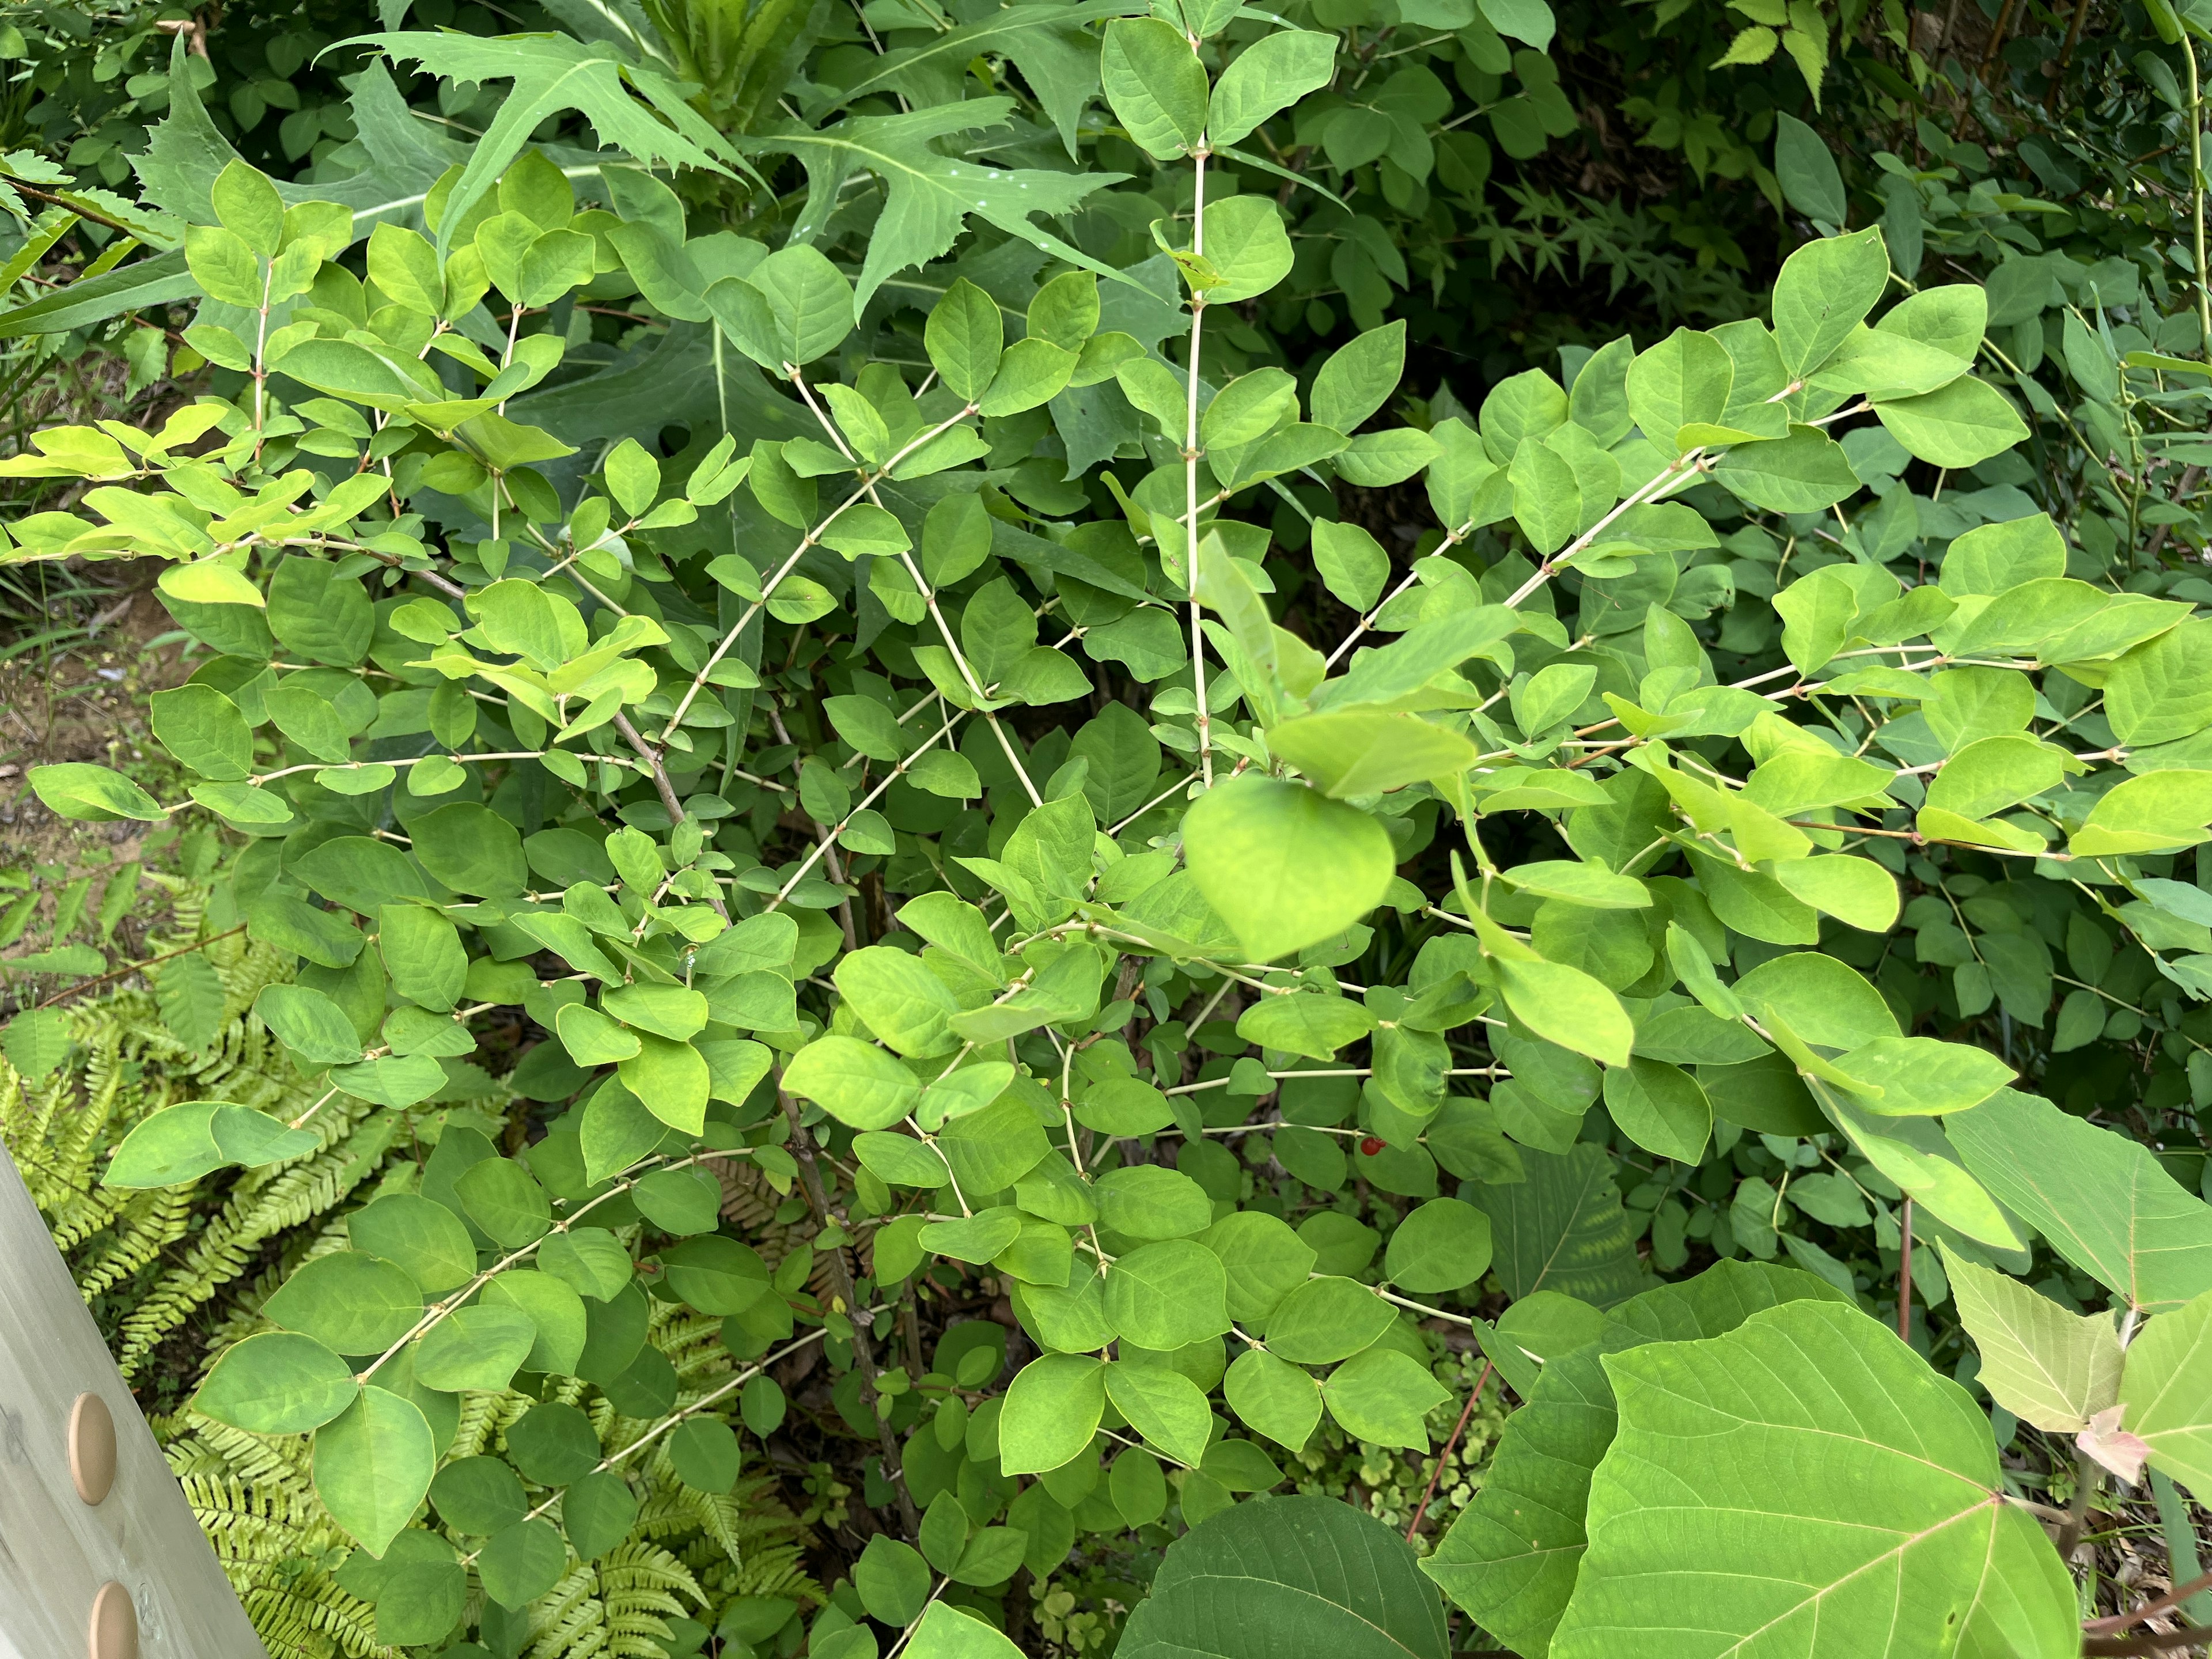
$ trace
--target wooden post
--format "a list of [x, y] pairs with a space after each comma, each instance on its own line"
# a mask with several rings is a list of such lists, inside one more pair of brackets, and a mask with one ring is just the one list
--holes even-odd
[[13, 1163], [0, 1147], [0, 1659], [264, 1659], [267, 1656], [107, 1349]]

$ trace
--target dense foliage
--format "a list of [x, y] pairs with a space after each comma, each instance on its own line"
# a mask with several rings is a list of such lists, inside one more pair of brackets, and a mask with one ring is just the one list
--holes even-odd
[[[2177, 556], [2203, 546], [2201, 195], [2129, 212], [2040, 199], [2016, 168], [2109, 204], [2128, 159], [2051, 130], [1998, 159], [1922, 121], [1917, 155], [1838, 162], [1784, 97], [1897, 121], [1929, 75], [1898, 24], [1908, 79], [1805, 4], [1663, 47], [1757, 70], [1674, 129], [1662, 86], [1636, 118], [1814, 232], [1761, 283], [1731, 229], [1633, 304], [1640, 332], [1561, 327], [1555, 375], [1446, 321], [1511, 305], [1507, 261], [1563, 269], [1496, 216], [1498, 150], [1535, 172], [1577, 121], [1548, 46], [1601, 37], [1534, 3], [1088, 4], [810, 9], [549, 8], [574, 33], [377, 35], [295, 182], [178, 34], [130, 200], [19, 152], [27, 270], [66, 235], [114, 233], [77, 279], [0, 319], [48, 346], [188, 307], [175, 342], [212, 389], [146, 422], [53, 427], [0, 471], [68, 492], [9, 526], [13, 562], [149, 556], [199, 665], [152, 702], [155, 732], [193, 781], [173, 800], [82, 763], [34, 770], [40, 799], [78, 819], [213, 818], [239, 846], [220, 904], [270, 966], [244, 995], [210, 965], [156, 978], [164, 1020], [280, 1044], [305, 1093], [165, 1103], [112, 1146], [101, 1215], [174, 1216], [180, 1187], [343, 1169], [345, 1226], [290, 1261], [193, 1400], [187, 1479], [265, 1481], [257, 1513], [329, 1577], [329, 1639], [474, 1656], [608, 1652], [1006, 1653], [1014, 1576], [1043, 1582], [1092, 1536], [1178, 1537], [1119, 1637], [1127, 1653], [1552, 1650], [2079, 1652], [2083, 1604], [2065, 1565], [2099, 1480], [2212, 1481], [2212, 1219], [2191, 1110], [2212, 1099], [2212, 910], [2193, 851], [2212, 840], [2212, 590]], [[793, 1361], [826, 1366], [876, 1530], [836, 1596], [746, 1576], [747, 1447], [783, 1427]], [[1425, 1559], [1334, 1498], [1264, 1497], [1319, 1432], [1421, 1454], [1495, 1373], [1518, 1399], [1483, 1486]], [[2194, 48], [2161, 7], [2136, 90], [2113, 84], [2100, 134], [2194, 125]], [[52, 1074], [90, 1032], [51, 1008], [8, 1027], [15, 1067]], [[392, 72], [412, 65], [481, 136], [441, 137]], [[1472, 345], [1487, 390], [1465, 404], [1423, 362]], [[1462, 1403], [1434, 1364], [1454, 1337], [1485, 1360]], [[2075, 1438], [2078, 1463], [1999, 1459], [2037, 1431]], [[2021, 108], [1948, 81], [1993, 137]], [[480, 1045], [495, 1027], [528, 1046], [495, 1079]]]

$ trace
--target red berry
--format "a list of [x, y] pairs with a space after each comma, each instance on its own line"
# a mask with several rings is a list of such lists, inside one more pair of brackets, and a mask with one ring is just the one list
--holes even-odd
[[1371, 1158], [1378, 1154], [1382, 1150], [1384, 1144], [1381, 1139], [1370, 1135], [1363, 1139], [1360, 1144], [1360, 1150], [1362, 1154]]

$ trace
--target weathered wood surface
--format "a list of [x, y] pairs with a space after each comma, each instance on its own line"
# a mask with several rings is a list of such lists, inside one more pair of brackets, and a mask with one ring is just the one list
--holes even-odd
[[[265, 1654], [109, 1352], [12, 1161], [0, 1148], [0, 1659], [77, 1659], [87, 1654], [92, 1607], [104, 1583], [122, 1583], [136, 1607], [143, 1659], [265, 1659]], [[106, 1401], [117, 1431], [117, 1472], [112, 1488], [97, 1506], [83, 1504], [72, 1484], [67, 1435], [73, 1403], [88, 1391]]]

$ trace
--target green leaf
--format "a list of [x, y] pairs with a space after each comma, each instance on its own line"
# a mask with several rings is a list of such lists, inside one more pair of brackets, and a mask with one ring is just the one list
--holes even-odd
[[890, 1626], [902, 1628], [920, 1617], [929, 1600], [932, 1576], [928, 1565], [913, 1547], [879, 1533], [870, 1539], [854, 1570], [854, 1586], [870, 1615]]
[[1304, 1364], [1328, 1364], [1344, 1359], [1376, 1343], [1396, 1321], [1394, 1306], [1359, 1282], [1340, 1276], [1318, 1276], [1295, 1288], [1269, 1312], [1267, 1328], [1269, 1351], [1281, 1358]]
[[538, 1341], [538, 1329], [531, 1317], [516, 1308], [478, 1303], [452, 1313], [426, 1333], [415, 1349], [416, 1379], [428, 1388], [449, 1392], [473, 1389], [497, 1391], [505, 1389]]
[[1848, 215], [1848, 200], [1840, 173], [1826, 142], [1810, 126], [1785, 112], [1777, 114], [1774, 167], [1776, 178], [1786, 202], [1809, 218], [1841, 228]]
[[[178, 957], [162, 967], [155, 983], [155, 994], [163, 1023], [171, 1033], [187, 1050], [205, 1051], [221, 1034], [227, 1009], [227, 995], [220, 977], [203, 953]], [[30, 1067], [19, 1066], [18, 1069], [37, 1075]]]
[[429, 1495], [441, 1521], [458, 1532], [489, 1538], [524, 1519], [530, 1504], [521, 1482], [511, 1467], [494, 1455], [472, 1455], [449, 1462], [441, 1468], [432, 1482]]
[[1772, 301], [1774, 336], [1785, 372], [1800, 380], [1820, 368], [1874, 307], [1887, 285], [1890, 264], [1879, 230], [1870, 229], [1807, 243], [1789, 256], [1776, 283]]
[[1182, 833], [1191, 874], [1212, 909], [1236, 932], [1249, 960], [1266, 963], [1337, 935], [1380, 903], [1395, 870], [1389, 837], [1374, 818], [1302, 786], [1248, 775], [1223, 781], [1193, 805], [1183, 818]]
[[228, 1103], [201, 1100], [164, 1108], [137, 1124], [116, 1151], [103, 1179], [103, 1185], [119, 1188], [175, 1185], [192, 1180], [225, 1164], [243, 1164], [251, 1167], [288, 1160], [315, 1150], [321, 1144], [313, 1131], [289, 1129], [258, 1110]]
[[1356, 1507], [1326, 1497], [1291, 1497], [1252, 1499], [1217, 1514], [1170, 1546], [1146, 1599], [1131, 1615], [1118, 1651], [1122, 1659], [1267, 1659], [1271, 1656], [1328, 1654], [1345, 1659], [1446, 1659], [1449, 1648], [1443, 1612], [1435, 1594], [1422, 1582], [1413, 1551], [1395, 1532]]
[[549, 1521], [526, 1518], [492, 1536], [477, 1556], [477, 1572], [487, 1596], [503, 1608], [521, 1608], [553, 1588], [568, 1566], [568, 1550], [560, 1531]]
[[1492, 1257], [1492, 1229], [1489, 1217], [1471, 1205], [1453, 1198], [1437, 1198], [1418, 1206], [1391, 1232], [1386, 1255], [1387, 1276], [1401, 1289], [1419, 1294], [1457, 1290], [1478, 1281], [1488, 1269]]
[[[641, 1505], [621, 1474], [610, 1469], [582, 1474], [565, 1491], [561, 1510], [562, 1524], [569, 1542], [580, 1558], [587, 1561], [601, 1558], [630, 1535]], [[599, 1449], [594, 1440], [583, 1451], [582, 1468], [588, 1471]]]
[[28, 781], [41, 802], [61, 817], [82, 821], [109, 822], [123, 819], [158, 823], [165, 814], [158, 804], [138, 786], [111, 769], [85, 763], [71, 763], [29, 768]]
[[1208, 303], [1230, 304], [1256, 297], [1273, 288], [1291, 270], [1294, 253], [1280, 212], [1271, 196], [1241, 195], [1206, 205], [1205, 212], [1205, 258], [1220, 280], [1207, 291]]
[[2027, 1286], [1947, 1249], [1942, 1258], [1960, 1319], [1981, 1355], [1978, 1380], [1998, 1404], [2033, 1425], [2056, 1432], [2075, 1433], [2120, 1398], [2123, 1352], [2111, 1314], [2076, 1315]]
[[416, 1194], [392, 1193], [374, 1200], [347, 1217], [348, 1233], [355, 1249], [392, 1262], [404, 1271], [422, 1292], [435, 1296], [467, 1281], [476, 1272], [476, 1251], [465, 1224], [445, 1206]]
[[537, 1258], [540, 1269], [558, 1278], [580, 1294], [604, 1302], [613, 1300], [630, 1281], [634, 1268], [629, 1252], [612, 1234], [595, 1228], [581, 1228], [549, 1237], [541, 1243]]
[[1562, 1291], [1603, 1308], [1625, 1299], [1643, 1287], [1644, 1274], [1633, 1248], [1630, 1218], [1621, 1207], [1608, 1157], [1597, 1146], [1580, 1142], [1565, 1156], [1524, 1150], [1525, 1182], [1476, 1188], [1473, 1201], [1491, 1218], [1497, 1275], [1510, 1296], [1517, 1299], [1541, 1288]]
[[1114, 1262], [1104, 1285], [1104, 1315], [1115, 1334], [1142, 1347], [1166, 1352], [1228, 1332], [1231, 1324], [1226, 1308], [1226, 1273], [1218, 1257], [1200, 1244], [1183, 1238], [1145, 1244]]
[[726, 1424], [711, 1416], [692, 1418], [679, 1426], [671, 1437], [667, 1454], [672, 1468], [685, 1486], [704, 1492], [728, 1493], [737, 1480], [742, 1455], [734, 1431]]
[[1901, 901], [1895, 878], [1873, 860], [1844, 854], [1778, 861], [1773, 869], [1776, 878], [1794, 897], [1863, 932], [1887, 933], [1895, 925]]
[[1030, 337], [1017, 343], [1002, 356], [990, 385], [979, 401], [980, 410], [985, 416], [1000, 418], [1022, 413], [1048, 403], [1068, 386], [1078, 361], [1075, 354], [1041, 338]]
[[959, 1045], [947, 1022], [960, 1008], [949, 988], [914, 955], [886, 946], [872, 946], [847, 954], [839, 963], [834, 976], [840, 994], [872, 1032], [900, 1054], [923, 1056], [948, 1053]]
[[938, 140], [1002, 125], [1014, 107], [1010, 98], [985, 97], [927, 105], [904, 114], [848, 118], [817, 133], [793, 127], [737, 140], [746, 153], [791, 154], [807, 172], [808, 199], [794, 239], [816, 235], [845, 193], [846, 182], [857, 172], [872, 172], [884, 182], [886, 203], [872, 228], [854, 299], [854, 310], [865, 309], [884, 282], [907, 268], [928, 263], [951, 249], [969, 215], [1074, 265], [1134, 287], [1135, 281], [1030, 222], [1033, 216], [1067, 215], [1109, 181], [1106, 174], [979, 166], [947, 158], [933, 148]]
[[442, 255], [472, 208], [506, 172], [542, 122], [566, 110], [578, 111], [591, 124], [601, 143], [648, 165], [655, 162], [727, 173], [716, 158], [731, 153], [726, 142], [685, 100], [681, 85], [618, 54], [608, 46], [550, 32], [495, 39], [463, 33], [400, 32], [364, 38], [398, 62], [415, 62], [427, 73], [474, 83], [501, 79], [514, 82], [445, 201], [438, 228]]
[[1205, 1395], [1191, 1380], [1169, 1366], [1155, 1363], [1137, 1363], [1125, 1359], [1108, 1364], [1104, 1370], [1105, 1389], [1116, 1408], [1148, 1443], [1175, 1460], [1194, 1468], [1202, 1459], [1212, 1425]]
[[1020, 1650], [995, 1628], [974, 1615], [941, 1601], [932, 1603], [918, 1625], [906, 1650], [912, 1659], [1019, 1659]]
[[1711, 1133], [1714, 1112], [1705, 1091], [1692, 1074], [1679, 1066], [1639, 1055], [1632, 1059], [1628, 1066], [1608, 1069], [1604, 1080], [1604, 1096], [1608, 1114], [1632, 1141], [1656, 1155], [1694, 1165], [1701, 1159]]
[[925, 328], [925, 343], [931, 361], [945, 385], [963, 400], [972, 404], [979, 400], [998, 371], [1005, 337], [997, 302], [965, 277], [956, 280], [931, 309]]
[[1888, 432], [1913, 455], [1936, 466], [1953, 469], [1973, 466], [2005, 451], [2028, 436], [2028, 429], [2006, 397], [1985, 382], [1966, 375], [1925, 395], [1878, 402], [1875, 412]]
[[264, 1316], [280, 1327], [304, 1334], [341, 1354], [378, 1355], [408, 1335], [423, 1311], [422, 1295], [416, 1282], [394, 1263], [358, 1250], [340, 1250], [316, 1257], [297, 1267], [263, 1307]]
[[498, 1275], [484, 1288], [483, 1303], [490, 1308], [511, 1308], [522, 1313], [535, 1326], [535, 1340], [521, 1363], [521, 1369], [543, 1374], [569, 1375], [576, 1371], [587, 1340], [588, 1316], [578, 1291], [549, 1272], [512, 1268]]
[[1377, 1346], [1358, 1355], [1334, 1370], [1322, 1384], [1322, 1395], [1332, 1417], [1355, 1439], [1379, 1445], [1425, 1451], [1430, 1441], [1424, 1422], [1428, 1413], [1453, 1397], [1423, 1365], [1396, 1348]]
[[[1483, 1627], [1524, 1654], [1541, 1655], [1573, 1589], [1585, 1542], [1584, 1518], [1591, 1477], [1616, 1433], [1616, 1404], [1601, 1356], [1657, 1340], [1675, 1341], [1715, 1336], [1736, 1328], [1753, 1311], [1804, 1297], [1838, 1300], [1841, 1293], [1814, 1275], [1753, 1262], [1723, 1261], [1689, 1280], [1655, 1287], [1618, 1306], [1599, 1322], [1595, 1335], [1565, 1335], [1564, 1352], [1551, 1347], [1521, 1410], [1510, 1418], [1483, 1485], [1422, 1568]], [[1516, 1312], [1547, 1299], [1541, 1292], [1516, 1304], [1499, 1324], [1502, 1340], [1530, 1340], [1505, 1328]]]
[[641, 1052], [618, 1063], [618, 1073], [626, 1087], [646, 1104], [655, 1118], [684, 1133], [696, 1135], [703, 1127], [705, 1109], [712, 1090], [712, 1074], [705, 1057], [696, 1046], [644, 1032], [638, 1037]]
[[519, 1162], [508, 1158], [495, 1158], [479, 1161], [460, 1173], [453, 1188], [469, 1216], [495, 1243], [510, 1250], [526, 1245], [543, 1237], [551, 1225], [550, 1201], [544, 1190]]
[[1009, 1386], [998, 1425], [1000, 1466], [1007, 1474], [1034, 1474], [1060, 1468], [1088, 1449], [1101, 1419], [1105, 1396], [1104, 1364], [1086, 1354], [1046, 1354], [1021, 1369]]
[[2053, 1658], [2076, 1651], [2080, 1632], [2067, 1571], [2032, 1517], [1999, 1500], [1996, 1446], [1971, 1399], [1856, 1308], [1803, 1301], [1757, 1313], [1732, 1332], [1705, 1341], [1654, 1343], [1604, 1360], [1620, 1405], [1620, 1429], [1590, 1487], [1588, 1553], [1550, 1650], [1553, 1659], [1589, 1659], [1618, 1651], [1618, 1631], [1634, 1628], [1643, 1642], [1712, 1651], [1757, 1643], [1822, 1656], [1885, 1650], [2008, 1652]]
[[1155, 159], [1168, 160], [1197, 147], [1206, 128], [1209, 87], [1205, 70], [1178, 29], [1153, 17], [1116, 20], [1107, 26], [1100, 68], [1104, 94], [1130, 139]]
[[[1267, 34], [1243, 50], [1223, 73], [1213, 89], [1205, 125], [1208, 141], [1215, 149], [1240, 143], [1264, 121], [1331, 81], [1338, 41], [1334, 34], [1286, 28]], [[1318, 416], [1326, 424], [1350, 429]]]
[[1775, 441], [1737, 443], [1729, 447], [1714, 470], [1714, 476], [1735, 495], [1754, 507], [1781, 513], [1820, 512], [1856, 493], [1861, 487], [1842, 447], [1817, 428], [1801, 425], [1790, 427], [1788, 435]]
[[1515, 960], [1495, 957], [1491, 963], [1507, 1005], [1517, 1019], [1539, 1036], [1613, 1066], [1627, 1064], [1635, 1027], [1613, 993], [1593, 976], [1572, 966], [1540, 960]]
[[1315, 564], [1329, 592], [1352, 609], [1364, 612], [1371, 608], [1382, 592], [1390, 568], [1389, 556], [1370, 532], [1357, 526], [1342, 524], [1326, 519], [1316, 519], [1312, 527]]
[[210, 685], [189, 684], [154, 694], [149, 701], [155, 734], [173, 756], [202, 776], [220, 781], [238, 781], [247, 777], [252, 765], [252, 732], [236, 703]]
[[1413, 715], [1363, 709], [1304, 715], [1271, 726], [1267, 733], [1270, 750], [1310, 777], [1333, 799], [1385, 793], [1417, 782], [1454, 776], [1475, 763], [1479, 751], [1465, 737]]
[[2167, 1312], [2212, 1290], [2212, 1206], [2180, 1187], [2150, 1151], [2127, 1136], [2096, 1127], [2039, 1098], [2007, 1089], [1945, 1125], [1952, 1142], [1972, 1174], [2010, 1211], [2039, 1231], [2061, 1256], [2145, 1314]]
[[2148, 1445], [2148, 1462], [2202, 1500], [2212, 1485], [2212, 1293], [2149, 1321], [2127, 1351], [2124, 1374], [2119, 1383], [2123, 1428]]
[[313, 1480], [316, 1493], [332, 1518], [372, 1555], [380, 1557], [428, 1493], [437, 1459], [430, 1425], [413, 1402], [380, 1388], [363, 1389], [341, 1414], [316, 1429], [313, 1448]]
[[317, 1429], [347, 1410], [361, 1390], [346, 1360], [309, 1336], [273, 1331], [249, 1337], [223, 1351], [193, 1397], [193, 1407], [216, 1420], [256, 1434], [297, 1434]]
[[1678, 452], [1686, 446], [1677, 434], [1685, 425], [1719, 426], [1727, 412], [1735, 369], [1727, 349], [1711, 335], [1681, 328], [1634, 357], [1626, 372], [1626, 387], [1629, 412], [1646, 436], [1667, 452]]
[[667, 1272], [668, 1286], [683, 1301], [702, 1313], [722, 1316], [743, 1313], [762, 1299], [769, 1291], [769, 1273], [759, 1255], [748, 1246], [718, 1234], [695, 1237], [660, 1249], [659, 1259]]
[[1871, 1086], [1861, 1102], [1868, 1110], [1885, 1115], [1934, 1115], [1965, 1110], [1983, 1102], [2014, 1080], [2014, 1072], [1995, 1056], [1969, 1045], [1923, 1037], [1881, 1037], [1850, 1050], [1837, 1058], [1836, 1066], [1850, 1077]]
[[[1309, 404], [1312, 418], [1318, 424], [1349, 434], [1384, 404], [1397, 388], [1402, 376], [1405, 350], [1405, 323], [1401, 319], [1362, 333], [1327, 357], [1314, 380]], [[1312, 37], [1285, 33], [1267, 37], [1243, 55], [1247, 60], [1273, 42]], [[1219, 107], [1236, 70], [1234, 64], [1215, 94], [1218, 126]]]
[[894, 1058], [874, 1046], [851, 1037], [833, 1035], [820, 1037], [793, 1057], [785, 1068], [783, 1086], [792, 1093], [815, 1101], [840, 1121], [858, 1129], [883, 1129], [899, 1121], [912, 1110], [922, 1091], [914, 1074]]
[[331, 999], [319, 992], [298, 985], [272, 985], [264, 988], [255, 1000], [254, 1012], [272, 1033], [308, 1068], [347, 1064], [361, 1060], [363, 1050], [349, 1017]]
[[1320, 1390], [1309, 1372], [1260, 1349], [1249, 1349], [1230, 1366], [1224, 1382], [1224, 1396], [1243, 1423], [1295, 1453], [1304, 1449], [1322, 1409]]
[[1236, 1023], [1237, 1036], [1256, 1045], [1318, 1060], [1331, 1059], [1338, 1049], [1368, 1035], [1374, 1028], [1374, 1015], [1362, 1005], [1338, 996], [1293, 995], [1261, 998], [1246, 1009]]

